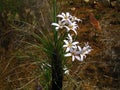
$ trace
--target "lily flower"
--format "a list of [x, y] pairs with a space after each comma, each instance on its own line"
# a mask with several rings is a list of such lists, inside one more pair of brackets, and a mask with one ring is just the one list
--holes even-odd
[[82, 20], [77, 18], [78, 17], [72, 16], [71, 21], [73, 22], [77, 21], [80, 22], [81, 21], [82, 23]]
[[92, 49], [91, 48], [88, 44], [87, 42], [83, 48], [82, 48], [79, 46], [78, 45], [79, 52], [81, 59], [79, 60], [83, 61], [84, 59], [85, 57], [86, 59], [86, 54], [89, 54], [90, 53]]
[[58, 23], [54, 23], [50, 24], [57, 27], [55, 28], [58, 32], [58, 29], [62, 29], [64, 27], [65, 23], [61, 21], [58, 21]]
[[79, 55], [79, 51], [77, 51], [77, 48], [73, 48], [69, 50], [71, 51], [63, 56], [68, 57], [72, 56], [72, 61], [74, 61], [76, 59], [80, 61], [81, 61], [81, 59]]
[[69, 12], [67, 12], [65, 13], [67, 14], [63, 13], [56, 16], [62, 18], [61, 22], [62, 21], [66, 21], [70, 20], [71, 16], [72, 17]]
[[77, 26], [76, 22], [72, 22], [69, 20], [68, 26], [64, 26], [67, 30], [68, 33], [70, 30], [75, 31], [73, 32], [77, 35], [76, 29], [78, 28], [78, 24]]
[[62, 46], [65, 47], [66, 47], [66, 52], [69, 52], [71, 48], [76, 48], [76, 45], [80, 42], [73, 42], [73, 41], [72, 37], [69, 33], [67, 39], [69, 40], [64, 40], [65, 45]]

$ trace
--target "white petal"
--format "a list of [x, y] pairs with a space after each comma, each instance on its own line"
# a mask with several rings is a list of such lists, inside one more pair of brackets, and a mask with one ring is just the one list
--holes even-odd
[[80, 55], [81, 57], [82, 62], [85, 57], [86, 59], [86, 55], [85, 54], [81, 54], [83, 55]]
[[65, 44], [69, 45], [67, 44], [69, 44], [67, 40], [64, 40]]
[[59, 24], [57, 23], [52, 23], [51, 25], [55, 26], [59, 26]]
[[58, 27], [54, 28], [57, 30], [60, 28]]
[[68, 33], [70, 30], [71, 29], [67, 26], [64, 26], [67, 30]]
[[70, 53], [68, 53], [63, 56], [67, 57], [72, 56], [72, 54]]
[[81, 56], [81, 61], [83, 61], [83, 55], [79, 55]]
[[76, 49], [78, 47], [75, 45], [73, 45], [72, 48]]
[[81, 60], [80, 56], [75, 56], [76, 59], [80, 61]]
[[77, 34], [76, 30], [71, 30], [74, 31], [76, 35], [77, 35]]
[[85, 51], [84, 54], [88, 54], [89, 52], [90, 51]]
[[75, 59], [75, 56], [72, 56], [72, 61], [76, 60]]
[[69, 17], [70, 16], [69, 12], [66, 12], [66, 16]]
[[68, 74], [69, 76], [69, 70], [65, 70], [64, 73], [64, 74]]
[[68, 35], [70, 42], [72, 42], [72, 38], [70, 34], [68, 34]]
[[57, 17], [64, 18], [62, 15], [57, 15]]
[[79, 43], [79, 42], [73, 42], [72, 45], [80, 44]]
[[69, 46], [66, 50], [66, 52], [70, 51], [70, 50]]
[[68, 47], [68, 45], [63, 45], [63, 47]]
[[82, 22], [82, 20], [81, 19], [77, 19], [78, 22]]
[[66, 16], [65, 13], [62, 12], [62, 15], [65, 17]]
[[76, 26], [77, 25], [76, 22], [72, 22], [71, 24]]
[[78, 48], [80, 52], [82, 49], [79, 45]]

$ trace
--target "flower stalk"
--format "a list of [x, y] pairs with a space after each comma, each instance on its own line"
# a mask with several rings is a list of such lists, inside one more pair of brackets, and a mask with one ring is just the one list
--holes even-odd
[[62, 60], [61, 56], [58, 50], [56, 48], [54, 51], [52, 62], [51, 66], [52, 64], [52, 89], [50, 90], [62, 90], [62, 85], [63, 77], [63, 73]]
[[[55, 45], [54, 49], [53, 53], [54, 51], [52, 62], [52, 90], [62, 90], [62, 86], [63, 74], [62, 59], [63, 61], [62, 55], [64, 54], [64, 57], [72, 57], [72, 61], [76, 60], [75, 59], [79, 61], [83, 61], [84, 59], [85, 57], [86, 59], [86, 54], [89, 54], [90, 53], [92, 49], [91, 48], [88, 44], [89, 43], [85, 44], [85, 46], [83, 48], [79, 46], [79, 42], [78, 41], [74, 41], [74, 40], [72, 36], [75, 35], [76, 37], [77, 33], [77, 29], [78, 27], [77, 22], [81, 21], [81, 20], [74, 16], [70, 15], [70, 13], [68, 12], [60, 14], [57, 15], [57, 17], [61, 19], [58, 20], [58, 23], [54, 22], [50, 25], [56, 26], [54, 28], [55, 32], [57, 32], [57, 37], [55, 33], [54, 35], [56, 36], [54, 36], [55, 40], [54, 38]], [[59, 39], [63, 37], [60, 36], [58, 38], [59, 33], [58, 35], [59, 30], [66, 30], [66, 31], [68, 35], [65, 40], [64, 37], [63, 40], [60, 41]], [[61, 50], [62, 50], [66, 53], [65, 54], [63, 52], [61, 53], [60, 54]], [[64, 44], [60, 44], [61, 42], [66, 43], [63, 45]], [[59, 43], [60, 45], [60, 46], [59, 48]], [[63, 34], [65, 34], [64, 32]]]
[[[62, 90], [62, 86], [63, 76], [63, 69], [62, 65], [63, 67], [62, 62], [62, 58], [63, 60], [62, 55], [60, 51], [64, 50], [62, 49], [62, 45], [60, 43], [58, 39], [58, 31], [57, 33], [55, 26], [53, 30], [55, 31], [53, 31], [54, 33], [54, 42], [53, 40], [54, 43], [53, 48], [54, 46], [53, 51], [51, 64], [52, 70], [52, 79], [51, 86], [51, 90]], [[56, 22], [57, 21], [56, 16], [56, 0], [53, 0], [53, 6], [54, 4], [53, 9], [53, 21]], [[60, 48], [59, 46], [60, 44]]]
[[[77, 17], [70, 15], [70, 13], [69, 12], [63, 13], [63, 12], [60, 14], [56, 15], [57, 11], [56, 13], [56, 0], [53, 0], [54, 6], [53, 10], [54, 12], [53, 19], [54, 17], [53, 21], [55, 21], [50, 25], [54, 26], [53, 33], [54, 33], [53, 50], [51, 61], [52, 73], [52, 79], [51, 86], [51, 90], [62, 90], [63, 72], [64, 74], [63, 62], [66, 56], [67, 57], [72, 57], [72, 61], [74, 61], [76, 59], [79, 61], [83, 61], [84, 58], [86, 58], [86, 54], [89, 54], [90, 53], [92, 49], [91, 48], [88, 44], [89, 43], [85, 44], [85, 46], [83, 48], [79, 46], [79, 42], [78, 41], [74, 41], [73, 37], [71, 36], [77, 36], [77, 31], [78, 27], [77, 22], [83, 21], [82, 20], [77, 18]], [[64, 34], [62, 35], [59, 33], [57, 33], [61, 31], [59, 30], [66, 31], [62, 33]], [[60, 18], [58, 20], [58, 24], [57, 21], [56, 17]], [[68, 36], [67, 36], [65, 40], [66, 32]]]

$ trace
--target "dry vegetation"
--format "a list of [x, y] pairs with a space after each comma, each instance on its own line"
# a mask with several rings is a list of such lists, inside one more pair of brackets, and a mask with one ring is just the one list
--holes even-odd
[[[74, 62], [68, 61], [69, 65], [68, 66], [70, 71], [70, 75], [65, 75], [63, 85], [63, 90], [120, 90], [120, 61], [119, 63], [120, 57], [120, 42], [119, 38], [120, 34], [120, 9], [119, 5], [113, 6], [112, 7], [107, 4], [101, 2], [93, 3], [92, 0], [88, 3], [83, 2], [83, 0], [59, 0], [58, 3], [60, 10], [59, 12], [63, 11], [67, 11], [80, 18], [84, 21], [79, 24], [79, 34], [77, 38], [80, 43], [89, 42], [93, 49], [90, 55], [86, 58], [84, 62], [80, 62], [76, 61]], [[1, 21], [0, 26], [1, 27], [0, 32], [0, 45], [1, 43], [0, 52], [0, 90], [37, 90], [38, 87], [44, 90], [43, 86], [48, 85], [49, 87], [49, 77], [45, 76], [46, 75], [41, 68], [40, 64], [47, 62], [48, 59], [44, 53], [34, 47], [30, 47], [26, 42], [30, 42], [38, 44], [38, 41], [34, 41], [30, 36], [22, 32], [15, 31], [16, 29], [20, 29], [27, 32], [33, 32], [36, 30], [45, 30], [51, 28], [50, 24], [51, 20], [50, 13], [48, 9], [50, 9], [50, 5], [46, 0], [42, 3], [37, 0], [33, 2], [29, 2], [33, 7], [29, 6], [27, 0], [26, 1], [25, 5], [21, 11], [22, 12], [17, 12], [14, 17], [12, 12], [7, 11], [2, 12], [3, 16], [0, 14]], [[46, 26], [47, 23], [47, 28]]]

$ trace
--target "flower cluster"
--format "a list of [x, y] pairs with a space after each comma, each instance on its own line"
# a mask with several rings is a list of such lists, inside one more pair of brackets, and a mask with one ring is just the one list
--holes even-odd
[[72, 36], [69, 31], [73, 31], [75, 34], [73, 35], [77, 35], [77, 31], [76, 31], [78, 27], [77, 22], [83, 21], [82, 20], [77, 18], [77, 17], [70, 15], [70, 14], [69, 12], [65, 12], [67, 13], [63, 13], [56, 16], [61, 19], [57, 22], [59, 23], [52, 23], [52, 25], [56, 27], [54, 28], [58, 31], [60, 29], [61, 29], [65, 28], [68, 33], [68, 35], [64, 41], [65, 44], [63, 46], [65, 49], [66, 54], [63, 56], [68, 57], [72, 57], [72, 61], [74, 61], [76, 59], [80, 61], [81, 61], [85, 60], [83, 59], [86, 58], [86, 54], [89, 54], [90, 53], [92, 49], [87, 42], [83, 48], [79, 46], [79, 42], [73, 40]]
[[[52, 23], [53, 26], [56, 26], [55, 30], [56, 29], [57, 30], [61, 29], [66, 28], [67, 32], [71, 31], [72, 29], [73, 33], [74, 31], [76, 35], [78, 33], [76, 31], [78, 27], [77, 23], [78, 22], [81, 21], [83, 21], [74, 16], [70, 15], [70, 13], [66, 12], [66, 14], [64, 13], [57, 15], [58, 19], [59, 18], [61, 19], [57, 22], [59, 23]], [[76, 21], [77, 21], [77, 22], [76, 22]]]

